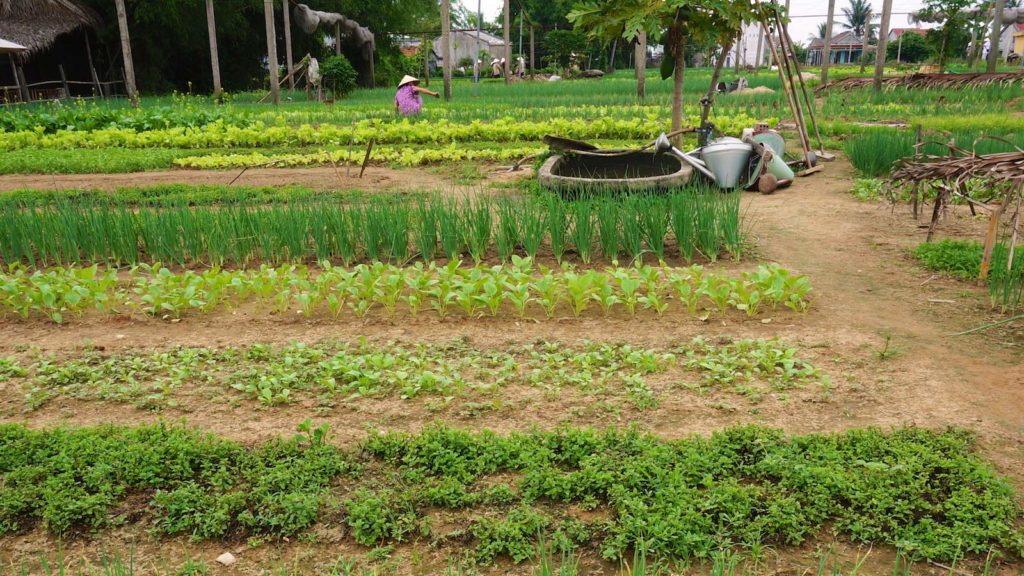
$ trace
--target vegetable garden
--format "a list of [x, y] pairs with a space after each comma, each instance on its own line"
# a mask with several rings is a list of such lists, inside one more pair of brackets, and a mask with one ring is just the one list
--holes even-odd
[[[390, 89], [360, 90], [328, 107], [297, 92], [280, 108], [256, 103], [255, 94], [227, 95], [221, 105], [190, 95], [145, 98], [138, 109], [114, 100], [0, 108], [0, 503], [0, 574], [518, 574], [695, 575], [1014, 574], [1024, 566], [1024, 458], [1019, 385], [1024, 250], [1008, 216], [999, 221], [987, 256], [983, 208], [958, 196], [939, 207], [931, 243], [918, 223], [945, 185], [902, 186], [885, 180], [902, 159], [946, 153], [943, 142], [976, 143], [979, 154], [1012, 152], [1023, 143], [1019, 88], [849, 90], [819, 93], [815, 102], [825, 147], [841, 153], [838, 161], [772, 195], [719, 190], [697, 182], [670, 190], [549, 192], [508, 164], [548, 152], [542, 138], [550, 133], [613, 147], [639, 147], [670, 127], [671, 85], [649, 78], [646, 105], [637, 104], [631, 70], [593, 81], [481, 83], [476, 100], [461, 81], [451, 102], [430, 101], [416, 119], [396, 119]], [[762, 122], [780, 129], [794, 148], [782, 85], [774, 72], [745, 73], [749, 82], [775, 91], [718, 95], [710, 120], [725, 135]], [[687, 69], [683, 124], [697, 124], [711, 70]], [[958, 189], [991, 204], [996, 186], [974, 177]], [[324, 176], [313, 183], [265, 174], [288, 166]], [[365, 158], [378, 179], [357, 176]], [[231, 552], [232, 568], [214, 559]]]

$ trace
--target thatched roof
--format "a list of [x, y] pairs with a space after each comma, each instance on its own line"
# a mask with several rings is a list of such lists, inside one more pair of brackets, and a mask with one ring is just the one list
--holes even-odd
[[98, 27], [101, 21], [98, 15], [90, 8], [75, 0], [0, 0], [0, 36], [6, 39], [26, 47], [29, 55], [49, 48], [59, 36], [85, 26]]

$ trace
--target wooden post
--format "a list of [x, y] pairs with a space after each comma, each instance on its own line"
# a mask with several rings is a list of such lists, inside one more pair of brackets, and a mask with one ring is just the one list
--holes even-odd
[[268, 55], [268, 67], [270, 82], [270, 89], [274, 105], [280, 104], [280, 95], [278, 61], [276, 42], [276, 36], [274, 18], [274, 11], [273, 0], [264, 0], [265, 24]]
[[95, 92], [97, 97], [103, 97], [102, 85], [101, 85], [95, 68], [91, 51], [91, 46], [89, 38], [89, 33], [87, 27], [83, 31], [85, 40], [85, 44], [88, 64]]
[[876, 93], [881, 91], [882, 79], [886, 58], [887, 40], [887, 36], [889, 32], [889, 26], [892, 9], [892, 0], [883, 0], [882, 17], [876, 51], [876, 57], [873, 87]]
[[[1008, 198], [1001, 202], [998, 206], [991, 214], [985, 242], [983, 250], [983, 258], [980, 267], [979, 279], [986, 280], [991, 264], [992, 253], [996, 243], [999, 221], [1004, 210], [1004, 205], [1008, 200]], [[937, 217], [933, 217], [933, 227], [934, 221]]]
[[704, 98], [709, 103], [705, 106], [702, 106], [702, 110], [700, 124], [701, 128], [707, 122], [711, 107], [713, 105], [717, 91], [717, 85], [726, 56], [731, 47], [728, 43], [723, 46], [720, 54], [716, 60], [708, 90]]
[[871, 26], [870, 21], [873, 15], [869, 14], [864, 27], [863, 36], [862, 52], [859, 73], [862, 74], [865, 72], [869, 45], [870, 29]]
[[287, 72], [289, 76], [289, 90], [295, 90], [295, 80], [293, 75], [294, 69], [290, 24], [290, 0], [283, 0], [283, 22], [285, 45], [286, 62]]
[[424, 60], [424, 80], [426, 88], [430, 86], [430, 79], [429, 62], [428, 51], [429, 47], [428, 42], [428, 37], [425, 32], [422, 37], [421, 48]]
[[741, 53], [741, 47], [743, 40], [743, 32], [742, 25], [738, 34], [735, 44], [735, 70], [734, 70], [737, 75], [740, 73], [741, 67], [740, 57]]
[[441, 0], [440, 7], [442, 42], [443, 90], [445, 100], [450, 101], [452, 96], [451, 91], [451, 72], [452, 70], [450, 36], [450, 0]]
[[530, 75], [532, 81], [535, 75], [535, 27], [531, 22], [530, 31]]
[[821, 84], [824, 85], [828, 82], [828, 72], [831, 61], [831, 44], [833, 31], [835, 7], [835, 0], [829, 0], [826, 24], [824, 43], [822, 55], [821, 72]]
[[124, 74], [127, 94], [132, 106], [137, 108], [139, 103], [135, 77], [131, 47], [124, 0], [115, 0], [120, 36], [122, 52], [124, 63]]
[[25, 76], [23, 67], [19, 64], [16, 68], [16, 75], [19, 83], [23, 101], [27, 102], [31, 101], [31, 96], [27, 81]]
[[1000, 44], [1002, 28], [1003, 24], [1002, 19], [1002, 14], [1005, 7], [1005, 0], [995, 0], [995, 6], [993, 14], [993, 19], [990, 38], [990, 51], [988, 55], [986, 70], [990, 73], [995, 73], [1000, 53]]
[[206, 11], [208, 23], [208, 30], [213, 86], [213, 97], [215, 101], [219, 101], [222, 93], [222, 87], [220, 73], [218, 47], [216, 33], [216, 26], [213, 0], [206, 0]]
[[761, 66], [763, 62], [763, 49], [764, 33], [763, 29], [759, 29], [758, 40], [755, 57], [756, 59], [755, 68], [755, 72], [759, 72]]
[[375, 50], [371, 49], [369, 62], [370, 74], [370, 85], [371, 89], [375, 87], [375, 64], [374, 60], [375, 56]]
[[70, 98], [70, 93], [65, 71], [63, 65], [59, 63], [58, 67], [61, 80], [63, 93], [65, 98]]
[[504, 52], [504, 61], [503, 71], [505, 82], [507, 85], [510, 80], [511, 47], [510, 38], [510, 0], [504, 0], [503, 5], [503, 30]]
[[28, 101], [18, 73], [18, 68], [15, 62], [13, 54], [8, 53], [8, 57], [12, 74], [17, 90], [19, 101], [24, 102]]
[[341, 30], [340, 23], [335, 25], [335, 54], [340, 56], [341, 52]]
[[636, 86], [638, 102], [642, 105], [646, 105], [646, 92], [645, 88], [646, 72], [646, 54], [647, 50], [646, 33], [646, 29], [640, 29], [637, 39], [637, 44], [635, 50], [635, 68], [637, 87]]

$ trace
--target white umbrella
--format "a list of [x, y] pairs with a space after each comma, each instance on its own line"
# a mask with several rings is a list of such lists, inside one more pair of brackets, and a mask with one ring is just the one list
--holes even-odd
[[19, 53], [28, 49], [25, 47], [15, 43], [0, 38], [0, 54], [9, 53]]

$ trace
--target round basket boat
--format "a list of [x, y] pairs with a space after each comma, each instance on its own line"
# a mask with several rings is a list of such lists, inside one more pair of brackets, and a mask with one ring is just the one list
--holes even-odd
[[618, 151], [610, 150], [599, 153], [579, 152], [553, 155], [545, 161], [538, 172], [539, 183], [545, 187], [561, 190], [576, 190], [590, 188], [599, 188], [611, 191], [670, 189], [685, 185], [692, 178], [693, 168], [670, 154], [656, 155], [651, 151]]

